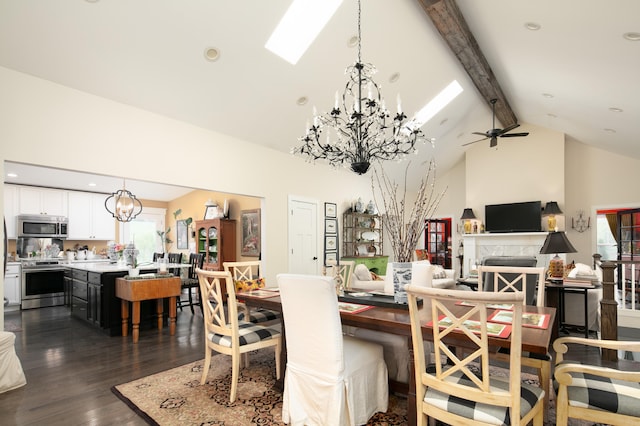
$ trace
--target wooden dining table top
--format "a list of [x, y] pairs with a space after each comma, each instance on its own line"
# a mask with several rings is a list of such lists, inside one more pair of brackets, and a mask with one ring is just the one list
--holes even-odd
[[[356, 313], [340, 312], [342, 324], [390, 333], [405, 336], [411, 336], [409, 312], [406, 307], [392, 308], [374, 306], [369, 309]], [[556, 312], [556, 308], [531, 306], [527, 305], [522, 312], [545, 314], [550, 315], [549, 325], [545, 328], [522, 327], [522, 350], [542, 354], [547, 354], [551, 342], [552, 330]], [[238, 294], [238, 298], [243, 299], [248, 306], [260, 307], [278, 311], [282, 310], [280, 295], [275, 291], [273, 297], [253, 297], [248, 293]], [[430, 304], [425, 303], [419, 309], [423, 331], [423, 339], [432, 340], [432, 326], [428, 324], [431, 320], [431, 311]], [[489, 336], [489, 346], [509, 348], [510, 344], [510, 337], [504, 338]], [[458, 315], [470, 309], [470, 307], [453, 302], [449, 307], [452, 313]], [[459, 342], [456, 342], [456, 335], [451, 334], [452, 344], [458, 343], [463, 346], [467, 339], [461, 333]], [[461, 294], [461, 301], [465, 296]], [[362, 304], [366, 305], [364, 299]]]

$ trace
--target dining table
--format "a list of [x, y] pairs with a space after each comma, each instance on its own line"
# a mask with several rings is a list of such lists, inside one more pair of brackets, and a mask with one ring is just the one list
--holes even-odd
[[[407, 395], [407, 414], [409, 425], [417, 424], [415, 371], [413, 359], [413, 347], [411, 343], [411, 331], [409, 310], [407, 305], [389, 303], [372, 306], [367, 303], [367, 297], [362, 297], [360, 303], [368, 308], [354, 312], [340, 311], [341, 321], [343, 325], [374, 330], [406, 337], [410, 359], [410, 372], [408, 384], [398, 383], [390, 380], [390, 390]], [[522, 350], [543, 355], [547, 354], [551, 343], [552, 325], [542, 328], [522, 327]], [[237, 296], [249, 307], [264, 308], [282, 312], [280, 296], [274, 288], [271, 295], [263, 291], [259, 292], [254, 296], [250, 291]], [[423, 339], [427, 341], [433, 341], [433, 332], [431, 324], [431, 309], [429, 303], [422, 303], [419, 310], [421, 320]], [[556, 309], [549, 307], [526, 306], [524, 312], [550, 315], [549, 325], [555, 322]], [[496, 350], [501, 348], [510, 349], [510, 336], [505, 338], [489, 336], [489, 346]], [[449, 337], [451, 346], [464, 348], [470, 344], [464, 334], [451, 333]], [[452, 313], [459, 315], [472, 308], [468, 304], [460, 303], [464, 299], [464, 292], [462, 291], [459, 303], [452, 302], [450, 308]], [[281, 366], [286, 369], [286, 335], [284, 320], [282, 320], [283, 346], [281, 353]], [[283, 390], [283, 378], [276, 385]], [[342, 302], [352, 303], [353, 298], [348, 298]], [[394, 300], [392, 295], [389, 300]]]

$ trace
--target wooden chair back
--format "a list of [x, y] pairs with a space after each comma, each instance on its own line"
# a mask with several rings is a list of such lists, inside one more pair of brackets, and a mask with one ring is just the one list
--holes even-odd
[[261, 278], [262, 261], [258, 260], [254, 261], [249, 261], [227, 262], [223, 262], [224, 270], [230, 273], [232, 277], [234, 283], [239, 280], [246, 281]]
[[[542, 422], [542, 400], [540, 400], [531, 411], [521, 418], [521, 330], [524, 295], [522, 292], [465, 292], [463, 298], [473, 306], [459, 316], [452, 312], [451, 307], [461, 296], [459, 290], [447, 290], [407, 285], [407, 289], [414, 354], [418, 424], [424, 424], [427, 415], [449, 424], [473, 423], [469, 419], [455, 414], [447, 409], [424, 402], [427, 391], [434, 391], [475, 403], [475, 410], [481, 409], [479, 404], [503, 407], [509, 407], [511, 425], [525, 424], [535, 416], [538, 421]], [[488, 344], [489, 333], [494, 331], [494, 325], [486, 321], [492, 311], [488, 304], [513, 304], [513, 321], [510, 334], [511, 348], [509, 359], [509, 378], [505, 379], [507, 386], [503, 389], [492, 387], [489, 365], [491, 350]], [[418, 297], [424, 299], [425, 309], [430, 309], [430, 317], [435, 324], [432, 328], [435, 360], [435, 373], [427, 373], [426, 369], [422, 327], [425, 319], [420, 314], [417, 301]], [[468, 355], [457, 355], [450, 347], [452, 342], [447, 339], [454, 334], [463, 334], [468, 348]], [[481, 369], [478, 377], [471, 367], [473, 362]]]
[[198, 268], [202, 268], [204, 260], [204, 253], [190, 253], [188, 262], [190, 266], [189, 266], [187, 275], [187, 279], [198, 280], [198, 277], [196, 271]]
[[[237, 307], [235, 293], [235, 288], [232, 284], [232, 279], [230, 273], [225, 271], [206, 271], [198, 268], [196, 272], [199, 280], [202, 304], [206, 333], [214, 333], [227, 336], [234, 342], [238, 339], [238, 322]], [[226, 306], [225, 310], [225, 300], [227, 301]]]
[[335, 278], [338, 284], [342, 284], [343, 289], [351, 289], [351, 281], [355, 267], [355, 261], [340, 261], [340, 264], [336, 261], [328, 261], [325, 273], [326, 276], [331, 276]]
[[534, 301], [536, 306], [544, 306], [545, 294], [545, 272], [543, 267], [492, 266], [482, 265], [478, 267], [478, 291], [503, 292], [523, 292], [526, 296], [522, 303], [533, 305]]

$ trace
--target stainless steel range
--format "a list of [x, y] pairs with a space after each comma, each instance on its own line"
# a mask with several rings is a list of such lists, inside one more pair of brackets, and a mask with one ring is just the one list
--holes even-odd
[[64, 305], [64, 284], [65, 266], [59, 263], [59, 261], [54, 259], [21, 259], [22, 269], [22, 288], [21, 309], [28, 309]]

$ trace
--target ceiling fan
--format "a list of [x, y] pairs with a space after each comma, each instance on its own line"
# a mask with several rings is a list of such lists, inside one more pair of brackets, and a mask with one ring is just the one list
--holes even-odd
[[490, 102], [492, 105], [493, 125], [491, 130], [483, 133], [479, 132], [473, 132], [472, 134], [480, 135], [484, 136], [484, 138], [464, 144], [462, 145], [465, 146], [488, 139], [490, 139], [490, 147], [494, 147], [497, 146], [497, 137], [521, 137], [526, 136], [530, 133], [526, 132], [516, 133], [507, 133], [516, 128], [519, 127], [519, 124], [514, 124], [504, 129], [495, 128], [495, 105], [498, 99], [491, 99]]

